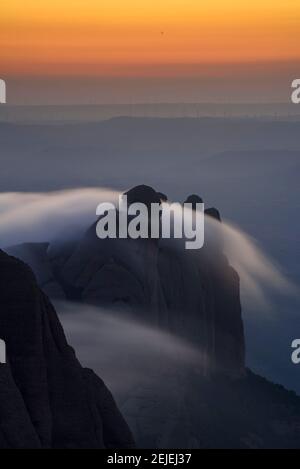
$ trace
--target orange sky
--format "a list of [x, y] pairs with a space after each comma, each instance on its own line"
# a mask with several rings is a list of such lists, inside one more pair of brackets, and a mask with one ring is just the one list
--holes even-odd
[[203, 75], [207, 64], [222, 64], [261, 61], [298, 61], [300, 54], [299, 42], [300, 26], [300, 0], [253, 0], [249, 2], [241, 0], [184, 0], [153, 0], [149, 1], [125, 0], [25, 0], [10, 0], [0, 3], [0, 76], [24, 76], [79, 75], [88, 76], [134, 76], [197, 75], [200, 66]]

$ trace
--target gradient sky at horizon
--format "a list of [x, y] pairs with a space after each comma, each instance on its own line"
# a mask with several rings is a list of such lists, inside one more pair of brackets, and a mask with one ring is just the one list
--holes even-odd
[[[185, 101], [202, 100], [206, 97], [218, 100], [227, 93], [227, 100], [254, 99], [262, 100], [265, 92], [267, 101], [284, 99], [284, 85], [288, 97], [290, 80], [296, 77], [300, 62], [299, 34], [300, 28], [300, 0], [254, 0], [247, 2], [228, 0], [216, 0], [209, 2], [194, 0], [155, 0], [142, 2], [135, 0], [112, 0], [105, 2], [97, 0], [11, 0], [0, 6], [0, 76], [10, 80], [20, 101], [47, 102], [56, 96], [49, 91], [49, 86], [42, 86], [51, 80], [58, 91], [57, 97], [69, 95], [70, 101], [89, 102], [92, 98], [86, 90], [89, 82], [98, 83], [104, 90], [99, 95], [99, 102], [116, 99], [119, 103], [134, 100], [135, 89], [139, 90], [137, 101], [161, 101], [165, 94], [165, 101]], [[245, 96], [241, 88], [241, 80], [244, 84]], [[268, 93], [268, 86], [272, 88], [272, 94]], [[71, 79], [72, 87], [67, 86]]]

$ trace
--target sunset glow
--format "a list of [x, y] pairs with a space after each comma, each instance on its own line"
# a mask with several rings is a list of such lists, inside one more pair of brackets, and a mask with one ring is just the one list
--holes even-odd
[[284, 61], [299, 61], [300, 0], [254, 0], [250, 2], [217, 0], [210, 2], [195, 0], [155, 0], [144, 2], [132, 0], [111, 0], [107, 2], [96, 0], [42, 0], [11, 0], [1, 5], [0, 26], [0, 66], [2, 75], [13, 75], [48, 76], [54, 75], [120, 76], [129, 75], [148, 76], [181, 75], [185, 69], [188, 75], [196, 74], [199, 66], [205, 71], [205, 65], [236, 63]]

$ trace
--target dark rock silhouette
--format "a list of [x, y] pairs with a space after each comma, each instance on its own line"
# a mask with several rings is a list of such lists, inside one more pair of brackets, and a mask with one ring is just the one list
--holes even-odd
[[[131, 427], [139, 447], [158, 448], [300, 448], [300, 397], [255, 375], [245, 367], [245, 343], [238, 273], [231, 267], [223, 252], [222, 237], [210, 239], [198, 253], [186, 251], [182, 244], [160, 239], [158, 243], [147, 239], [111, 239], [101, 240], [96, 237], [96, 221], [77, 243], [47, 247], [33, 244], [15, 247], [8, 250], [26, 259], [37, 270], [39, 282], [45, 289], [50, 285], [59, 287], [67, 299], [107, 307], [107, 314], [115, 310], [185, 339], [199, 351], [199, 362], [181, 369], [179, 363], [172, 367], [162, 361], [149, 381], [133, 389], [122, 401], [122, 411]], [[4, 425], [0, 427], [0, 447], [102, 447], [127, 448], [133, 445], [131, 434], [103, 382], [90, 371], [82, 368], [67, 344], [53, 308], [47, 298], [37, 286], [31, 273], [24, 265], [0, 253], [0, 300], [5, 312], [0, 314], [0, 332], [7, 341], [9, 364], [0, 367], [0, 416]], [[142, 202], [148, 204], [166, 200], [166, 196], [143, 184], [127, 192], [129, 203]], [[204, 213], [213, 225], [223, 223], [217, 208], [208, 208]], [[185, 200], [193, 204], [202, 202], [201, 198], [194, 194]], [[47, 265], [44, 273], [41, 265]], [[18, 309], [21, 300], [23, 307]]]
[[138, 447], [155, 448], [174, 448], [207, 449], [232, 448], [237, 449], [300, 448], [300, 398], [295, 394], [254, 374], [249, 370], [245, 370], [245, 374], [239, 378], [233, 379], [225, 375], [220, 374], [208, 379], [191, 370], [177, 373], [167, 372], [158, 375], [152, 384], [131, 394], [122, 409], [135, 435]]
[[[109, 239], [101, 240], [96, 236], [96, 221], [87, 231], [85, 235], [67, 256], [60, 254], [61, 264], [55, 263], [54, 276], [56, 282], [69, 300], [77, 301], [124, 310], [137, 318], [187, 339], [203, 351], [203, 362], [199, 366], [205, 374], [219, 368], [230, 374], [238, 375], [244, 372], [245, 362], [245, 348], [239, 289], [239, 278], [222, 253], [222, 244], [219, 239], [196, 253], [185, 250], [182, 246], [174, 245], [167, 240], [137, 239]], [[161, 203], [162, 194], [147, 185], [139, 185], [126, 192], [128, 203], [142, 202], [149, 208], [151, 203]], [[193, 204], [203, 202], [200, 196], [193, 194], [185, 200]], [[219, 212], [215, 209], [208, 209], [205, 214], [220, 220]], [[9, 248], [9, 252], [15, 253], [16, 249]]]
[[90, 370], [82, 368], [73, 351], [68, 345], [55, 311], [47, 297], [38, 287], [34, 276], [29, 268], [21, 262], [0, 251], [0, 336], [6, 341], [8, 362], [0, 365], [0, 448], [130, 448], [134, 446], [131, 434], [110, 393], [102, 381]]
[[162, 203], [163, 202], [167, 202], [168, 200], [168, 199], [167, 195], [161, 192], [159, 192], [157, 193]]
[[203, 203], [203, 199], [199, 196], [195, 194], [193, 194], [188, 196], [184, 203], [187, 203], [192, 204], [193, 208], [196, 208], [196, 204], [199, 203]]
[[215, 208], [209, 208], [205, 210], [205, 214], [210, 217], [218, 221], [221, 221], [221, 216], [219, 211]]
[[64, 292], [58, 281], [55, 278], [53, 264], [49, 256], [49, 243], [25, 243], [21, 245], [12, 246], [6, 249], [6, 253], [16, 258], [21, 258], [23, 262], [30, 266], [34, 272], [37, 282], [40, 287], [48, 296], [58, 298], [65, 298]]
[[125, 192], [126, 197], [127, 195], [128, 203], [129, 205], [137, 202], [144, 203], [148, 208], [151, 207], [151, 203], [156, 203], [160, 204], [161, 200], [161, 194], [155, 191], [152, 187], [145, 185], [139, 185]]
[[[70, 291], [81, 291], [81, 301], [100, 306], [104, 305], [129, 311], [138, 318], [187, 339], [202, 350], [203, 362], [199, 366], [205, 373], [221, 367], [224, 372], [235, 375], [242, 374], [245, 366], [245, 348], [239, 289], [239, 278], [222, 253], [221, 240], [195, 253], [162, 239], [157, 243], [149, 239], [111, 239], [101, 240], [97, 238], [94, 224], [80, 241], [67, 261], [61, 267], [60, 274]], [[128, 203], [142, 202], [147, 205], [160, 202], [162, 196], [149, 186], [141, 185], [127, 191]], [[195, 194], [188, 197], [187, 201], [194, 204], [203, 202], [201, 198]], [[207, 216], [215, 215], [215, 209], [208, 209]]]

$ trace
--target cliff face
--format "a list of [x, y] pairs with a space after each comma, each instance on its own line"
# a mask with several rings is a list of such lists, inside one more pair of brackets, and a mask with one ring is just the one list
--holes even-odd
[[82, 368], [73, 351], [68, 345], [56, 314], [49, 300], [39, 288], [31, 271], [26, 265], [0, 251], [0, 335], [7, 345], [7, 364], [0, 364], [0, 448], [129, 448], [133, 446], [132, 436], [110, 393], [102, 381], [92, 371]]
[[[204, 375], [220, 370], [224, 373], [236, 376], [243, 374], [245, 367], [245, 344], [239, 290], [239, 277], [229, 264], [222, 252], [222, 242], [206, 243], [204, 248], [197, 252], [185, 250], [183, 243], [162, 239], [157, 242], [150, 239], [110, 239], [100, 240], [96, 234], [96, 223], [88, 229], [83, 238], [74, 246], [52, 246], [48, 247], [46, 263], [44, 246], [37, 245], [35, 252], [33, 244], [23, 246], [23, 255], [20, 246], [9, 249], [10, 253], [20, 256], [36, 269], [41, 287], [51, 295], [64, 296], [71, 301], [78, 301], [128, 312], [137, 318], [182, 337], [191, 342], [201, 350], [202, 362], [198, 366]], [[150, 187], [147, 192], [146, 204], [150, 203], [154, 193], [156, 203], [158, 195]], [[221, 223], [220, 216], [217, 210], [211, 209], [206, 214]], [[135, 201], [141, 195], [139, 190], [133, 189], [132, 193]], [[36, 260], [41, 251], [44, 259]], [[42, 266], [46, 266], [47, 270], [43, 272]]]
[[[184, 241], [161, 239], [157, 241], [149, 239], [113, 239], [99, 240], [96, 235], [96, 226], [94, 223], [66, 261], [57, 267], [58, 276], [68, 298], [73, 299], [74, 292], [84, 302], [129, 311], [138, 318], [186, 339], [201, 350], [203, 359], [199, 366], [205, 375], [215, 371], [220, 371], [232, 375], [242, 375], [245, 368], [245, 346], [240, 297], [240, 288], [238, 275], [229, 264], [222, 251], [222, 243], [219, 239], [207, 242], [202, 250], [194, 251], [186, 250]], [[207, 212], [207, 217], [214, 217], [217, 223], [222, 223], [217, 210], [212, 209]]]
[[[9, 248], [8, 252], [26, 261], [36, 273], [39, 287], [30, 269], [22, 263], [0, 251], [0, 335], [7, 343], [8, 364], [0, 366], [0, 448], [132, 448], [134, 443], [129, 429], [104, 383], [91, 371], [82, 368], [68, 344], [55, 312], [45, 293], [57, 298], [104, 306], [106, 314], [117, 311], [185, 339], [197, 349], [197, 362], [180, 363], [176, 354], [171, 366], [158, 355], [147, 378], [121, 395], [122, 411], [133, 432], [139, 447], [158, 448], [296, 448], [300, 446], [300, 397], [255, 375], [245, 368], [245, 345], [241, 309], [239, 277], [223, 254], [222, 239], [210, 239], [198, 253], [187, 251], [178, 242], [145, 240], [97, 239], [95, 223], [77, 243], [29, 244]], [[210, 209], [205, 214], [221, 224], [220, 215], [216, 209]], [[139, 371], [148, 363], [141, 361]]]
[[240, 288], [238, 275], [228, 263], [222, 252], [204, 248], [200, 253], [192, 253], [184, 251], [175, 251], [167, 247], [163, 247], [160, 252], [158, 263], [159, 275], [168, 311], [167, 318], [168, 328], [173, 332], [186, 338], [201, 349], [203, 360], [202, 369], [206, 375], [215, 371], [235, 376], [243, 374], [245, 367], [245, 346], [240, 297]]

